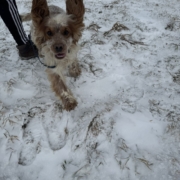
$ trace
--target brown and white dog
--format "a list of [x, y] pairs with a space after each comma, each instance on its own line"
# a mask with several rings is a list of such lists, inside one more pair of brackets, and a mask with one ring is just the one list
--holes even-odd
[[37, 47], [40, 55], [44, 57], [45, 64], [49, 66], [57, 66], [53, 69], [47, 69], [48, 79], [50, 80], [52, 89], [55, 93], [61, 100], [65, 110], [69, 111], [74, 109], [77, 105], [77, 102], [72, 93], [65, 83], [65, 79], [64, 75], [68, 72], [70, 76], [75, 77], [79, 76], [81, 72], [78, 62], [77, 55], [79, 49], [77, 43], [81, 36], [84, 27], [83, 18], [85, 10], [83, 0], [66, 0], [66, 12], [62, 9], [56, 6], [48, 6], [46, 0], [33, 0], [31, 13], [22, 16], [22, 20], [32, 19], [32, 23], [31, 34], [32, 40]]

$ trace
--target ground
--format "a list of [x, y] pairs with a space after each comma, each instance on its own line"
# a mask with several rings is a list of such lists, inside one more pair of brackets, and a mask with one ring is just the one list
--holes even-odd
[[[18, 56], [15, 42], [0, 18], [0, 118], [0, 180], [105, 180], [180, 180], [180, 34], [180, 0], [174, 0], [95, 0], [84, 0], [86, 8], [85, 21], [86, 26], [80, 43], [81, 49], [79, 55], [79, 59], [82, 71], [82, 75], [77, 79], [67, 78], [69, 87], [78, 101], [78, 106], [74, 111], [68, 112], [63, 110], [60, 102], [52, 92], [45, 71], [45, 67], [41, 65], [37, 59], [22, 61]], [[31, 7], [31, 0], [16, 0], [20, 13], [29, 12]], [[58, 5], [65, 8], [65, 2], [61, 0], [49, 0], [48, 3]], [[30, 28], [30, 22], [23, 24], [28, 35]]]

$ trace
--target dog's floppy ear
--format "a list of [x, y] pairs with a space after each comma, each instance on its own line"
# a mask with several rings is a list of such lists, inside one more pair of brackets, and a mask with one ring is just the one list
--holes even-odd
[[77, 42], [81, 36], [81, 33], [84, 27], [83, 18], [84, 18], [85, 8], [83, 2], [83, 0], [66, 0], [66, 11], [68, 15], [72, 15], [71, 19], [73, 20], [69, 23], [69, 25], [72, 30], [74, 34], [74, 42]]
[[46, 0], [33, 0], [32, 3], [32, 8], [31, 13], [32, 17], [32, 21], [37, 25], [41, 24], [43, 20], [46, 16], [49, 16], [49, 11], [48, 7], [47, 2]]
[[73, 14], [74, 16], [75, 19], [76, 17], [76, 21], [80, 22], [79, 23], [83, 21], [83, 17], [85, 12], [84, 3], [83, 5], [83, 0], [66, 0], [66, 8], [67, 14]]

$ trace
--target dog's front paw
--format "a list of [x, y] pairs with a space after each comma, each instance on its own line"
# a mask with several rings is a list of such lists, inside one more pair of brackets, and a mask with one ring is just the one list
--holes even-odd
[[65, 110], [68, 111], [74, 110], [78, 103], [77, 102], [75, 98], [71, 95], [66, 92], [62, 93], [61, 97], [63, 105]]
[[81, 70], [78, 64], [73, 64], [69, 69], [69, 74], [70, 76], [75, 78], [79, 76], [81, 74]]

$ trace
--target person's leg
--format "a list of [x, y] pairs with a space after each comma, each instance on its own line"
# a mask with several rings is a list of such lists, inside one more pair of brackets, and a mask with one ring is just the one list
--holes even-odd
[[19, 51], [19, 56], [20, 54], [21, 59], [29, 59], [37, 56], [37, 51], [36, 47], [31, 44], [24, 30], [19, 13], [17, 7], [15, 0], [0, 0], [0, 15], [13, 37], [17, 44], [17, 46], [16, 46]]
[[19, 46], [27, 43], [28, 39], [26, 35], [23, 27], [22, 24], [18, 11], [17, 6], [15, 0], [0, 0], [0, 14], [4, 22], [14, 38], [16, 42]]

